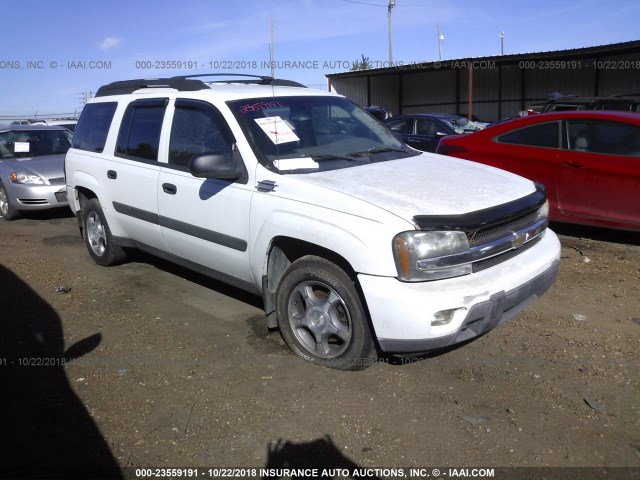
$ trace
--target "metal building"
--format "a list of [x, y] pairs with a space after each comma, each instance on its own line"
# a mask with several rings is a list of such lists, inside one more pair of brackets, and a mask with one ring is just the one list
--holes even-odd
[[393, 67], [355, 71], [327, 75], [330, 89], [343, 95], [362, 106], [375, 105], [383, 106], [394, 115], [420, 112], [471, 113], [483, 120], [492, 121], [515, 115], [532, 104], [546, 101], [551, 93], [559, 92], [565, 95], [602, 96], [629, 94], [640, 94], [640, 40], [622, 43], [568, 50], [439, 61], [410, 64], [399, 63]]

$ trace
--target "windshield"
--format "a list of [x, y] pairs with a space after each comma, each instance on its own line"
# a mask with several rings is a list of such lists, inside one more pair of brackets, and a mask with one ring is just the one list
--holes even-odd
[[65, 154], [71, 145], [72, 133], [66, 130], [12, 130], [8, 131], [0, 132], [0, 158], [3, 159], [33, 157], [38, 156], [60, 154]]
[[268, 167], [274, 167], [281, 171], [315, 171], [349, 167], [362, 164], [396, 159], [419, 154], [406, 146], [368, 113], [345, 98], [335, 96], [302, 96], [294, 97], [260, 98], [228, 102], [229, 106], [246, 134], [259, 161]]
[[456, 132], [456, 133], [460, 134], [473, 132], [481, 130], [482, 128], [481, 126], [463, 117], [459, 117], [457, 118], [444, 118], [441, 120]]

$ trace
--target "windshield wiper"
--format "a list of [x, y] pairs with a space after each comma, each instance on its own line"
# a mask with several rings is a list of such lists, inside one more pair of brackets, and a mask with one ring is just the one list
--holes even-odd
[[403, 153], [407, 152], [403, 149], [394, 148], [388, 147], [375, 147], [377, 148], [372, 148], [365, 151], [357, 152], [350, 153], [349, 156], [355, 157], [362, 156], [367, 156], [372, 154], [383, 153], [394, 152]]
[[319, 154], [317, 155], [310, 155], [311, 158], [316, 161], [329, 160], [343, 160], [351, 162], [358, 160], [350, 157], [330, 154]]

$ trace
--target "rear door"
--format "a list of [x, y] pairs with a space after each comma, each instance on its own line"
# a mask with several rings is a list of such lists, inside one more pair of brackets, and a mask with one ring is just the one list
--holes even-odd
[[114, 155], [106, 165], [106, 171], [100, 173], [105, 179], [103, 184], [106, 198], [100, 199], [104, 209], [110, 212], [118, 226], [118, 233], [123, 236], [153, 247], [165, 250], [165, 245], [161, 235], [158, 220], [157, 184], [161, 166], [158, 162], [158, 155], [163, 121], [168, 101], [165, 97], [132, 101], [128, 106], [123, 117], [117, 139]]

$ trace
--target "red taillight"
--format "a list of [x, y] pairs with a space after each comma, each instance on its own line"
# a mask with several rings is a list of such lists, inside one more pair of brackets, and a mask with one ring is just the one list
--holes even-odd
[[443, 155], [447, 155], [454, 156], [458, 153], [466, 152], [467, 150], [465, 147], [440, 143], [437, 148], [436, 153]]

